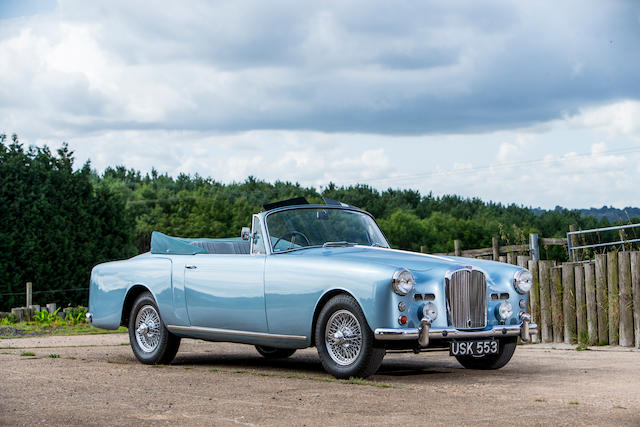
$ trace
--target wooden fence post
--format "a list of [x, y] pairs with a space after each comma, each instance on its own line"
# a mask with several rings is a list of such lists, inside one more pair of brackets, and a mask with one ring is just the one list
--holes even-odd
[[[573, 256], [572, 258], [570, 253], [569, 255], [570, 257], [569, 261], [576, 261], [581, 259], [581, 251], [579, 251], [573, 250]], [[570, 244], [572, 248], [578, 246], [578, 240], [577, 235], [571, 235], [570, 238], [571, 239]], [[577, 227], [574, 223], [569, 226], [569, 232], [573, 232], [577, 231]]]
[[499, 261], [500, 254], [499, 253], [499, 242], [497, 237], [493, 237], [492, 240], [492, 257], [494, 261]]
[[631, 278], [630, 259], [629, 252], [620, 252], [618, 256], [619, 288], [619, 345], [629, 347], [633, 346], [634, 342], [633, 311], [633, 305], [631, 283]]
[[526, 255], [518, 255], [517, 258], [517, 265], [520, 267], [524, 268], [528, 268], [528, 263], [531, 258], [530, 256]]
[[588, 342], [586, 310], [585, 287], [585, 270], [583, 265], [578, 265], [574, 267], [575, 285], [575, 307], [577, 322], [577, 342]]
[[455, 256], [461, 256], [461, 249], [460, 240], [454, 240], [454, 250]]
[[508, 252], [507, 255], [507, 263], [509, 264], [516, 265], [517, 260], [516, 258], [516, 254], [513, 252]]
[[506, 263], [507, 261], [507, 257], [505, 256], [499, 256], [499, 262]]
[[427, 247], [423, 245], [421, 245], [420, 248], [420, 252], [423, 253], [427, 253]]
[[607, 259], [606, 254], [597, 254], [595, 260], [596, 293], [597, 309], [598, 333], [598, 344], [609, 344], [608, 311], [608, 306], [607, 269]]
[[596, 291], [595, 264], [591, 263], [584, 265], [585, 287], [587, 322], [588, 343], [592, 345], [598, 343], [598, 325], [597, 314]]
[[609, 334], [609, 344], [614, 345], [618, 345], [619, 339], [619, 305], [618, 260], [618, 256], [617, 252], [607, 252], [607, 273], [608, 295]]
[[562, 281], [562, 309], [564, 322], [563, 323], [563, 328], [564, 342], [568, 344], [575, 342], [577, 340], [576, 327], [576, 304], [575, 287], [574, 264], [563, 264], [561, 269]]
[[553, 336], [553, 341], [560, 343], [564, 342], [563, 334], [564, 330], [563, 304], [562, 293], [563, 290], [562, 285], [562, 280], [561, 267], [557, 266], [551, 269], [551, 298], [552, 314]]
[[539, 238], [538, 234], [532, 233], [530, 235], [530, 255], [532, 259], [536, 261], [540, 260], [539, 243]]
[[[528, 268], [531, 273], [533, 278], [533, 282], [532, 287], [530, 293], [530, 297], [529, 310], [532, 317], [533, 323], [537, 323], [541, 330], [540, 303], [540, 282], [538, 264], [540, 262], [533, 260], [528, 260]], [[536, 343], [540, 341], [540, 335], [532, 335], [532, 342]]]
[[26, 282], [26, 303], [25, 307], [29, 308], [32, 304], [32, 282]]
[[635, 326], [634, 330], [635, 340], [635, 347], [640, 349], [640, 252], [636, 251], [631, 252], [630, 259], [632, 282], [633, 304], [634, 322]]
[[554, 262], [550, 261], [541, 261], [538, 263], [539, 269], [540, 291], [540, 321], [541, 341], [547, 343], [552, 342], [553, 338], [551, 308], [551, 275], [550, 270]]

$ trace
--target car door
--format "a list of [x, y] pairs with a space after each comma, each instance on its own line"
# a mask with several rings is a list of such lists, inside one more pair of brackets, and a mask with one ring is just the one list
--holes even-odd
[[185, 263], [185, 291], [187, 310], [191, 326], [239, 331], [267, 332], [264, 295], [264, 277], [265, 253], [260, 253], [246, 254], [197, 254]]

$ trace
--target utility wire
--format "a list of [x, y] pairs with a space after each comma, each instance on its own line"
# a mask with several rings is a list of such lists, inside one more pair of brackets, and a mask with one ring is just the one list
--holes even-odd
[[[488, 170], [497, 170], [506, 169], [518, 166], [527, 166], [545, 164], [551, 164], [565, 161], [566, 159], [557, 157], [555, 158], [548, 158], [499, 163], [498, 164], [458, 169], [453, 169], [444, 171], [410, 174], [394, 177], [385, 177], [368, 179], [368, 181], [382, 181], [386, 182], [401, 181], [410, 179], [457, 175]], [[619, 149], [603, 151], [595, 154], [591, 152], [587, 153], [577, 153], [572, 158], [585, 158], [589, 157], [596, 158], [600, 158], [604, 155], [611, 154], [626, 154], [640, 152], [640, 147], [628, 147]]]
[[[64, 293], [72, 291], [78, 291], [87, 290], [90, 288], [86, 287], [88, 288], [75, 288], [67, 289], [51, 290], [37, 291], [33, 291], [32, 294], [53, 293], [60, 292]], [[16, 293], [1, 293], [0, 296], [11, 296], [22, 295], [26, 295], [26, 292], [18, 292]]]

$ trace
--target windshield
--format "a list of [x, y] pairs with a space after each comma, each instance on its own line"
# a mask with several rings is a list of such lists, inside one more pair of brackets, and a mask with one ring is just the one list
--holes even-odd
[[279, 211], [268, 215], [266, 220], [273, 252], [278, 252], [312, 246], [345, 246], [355, 244], [373, 246], [390, 247], [374, 220], [369, 216], [360, 212], [341, 209], [301, 208]]

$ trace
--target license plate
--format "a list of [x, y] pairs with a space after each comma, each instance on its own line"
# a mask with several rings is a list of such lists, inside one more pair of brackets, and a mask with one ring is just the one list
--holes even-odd
[[498, 341], [494, 340], [479, 340], [477, 341], [454, 341], [450, 343], [450, 356], [482, 356], [488, 354], [498, 354]]

